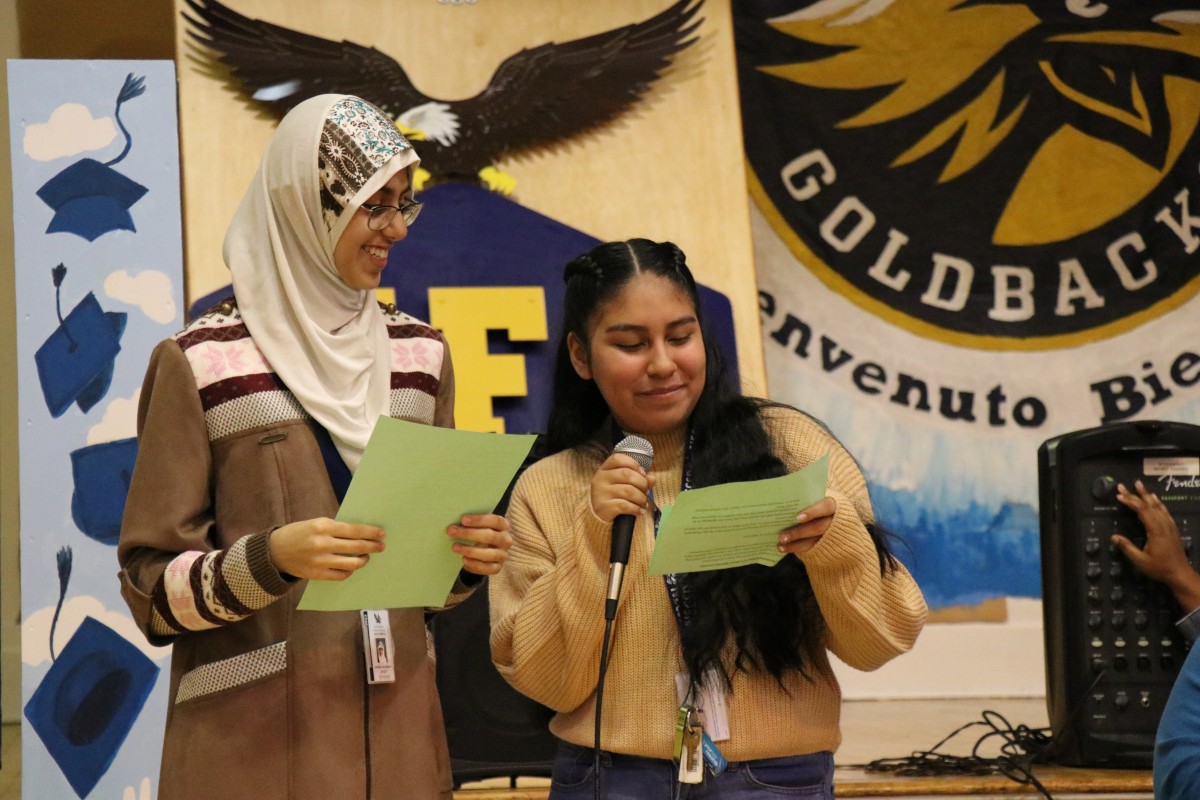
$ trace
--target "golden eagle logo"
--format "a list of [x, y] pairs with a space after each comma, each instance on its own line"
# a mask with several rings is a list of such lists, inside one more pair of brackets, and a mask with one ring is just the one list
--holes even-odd
[[[926, 158], [939, 160], [938, 182], [948, 182], [976, 170], [1010, 139], [1021, 140], [1025, 164], [1006, 176], [1013, 185], [988, 187], [1008, 196], [993, 229], [996, 244], [1040, 244], [1070, 238], [1105, 223], [1138, 203], [1164, 178], [1194, 134], [1200, 109], [1200, 11], [1163, 12], [1159, 2], [1125, 2], [1119, 14], [1105, 3], [1082, 0], [1036, 3], [1037, 13], [1024, 3], [966, 2], [959, 0], [841, 0], [819, 3], [771, 22], [788, 35], [840, 49], [837, 53], [806, 63], [766, 67], [765, 72], [813, 87], [848, 90], [885, 89], [883, 96], [837, 124], [846, 129], [907, 120], [915, 140], [899, 140], [902, 149], [890, 163], [895, 167]], [[1055, 185], [1063, 175], [1088, 176], [1087, 184]]]
[[806, 264], [814, 260], [854, 286], [856, 298], [916, 332], [953, 341], [1012, 350], [1072, 344], [1114, 333], [1179, 303], [1198, 290], [1192, 254], [1200, 245], [1200, 146], [1200, 11], [1179, 8], [1180, 2], [1099, 0], [821, 0], [807, 4], [777, 0], [752, 0], [734, 7], [748, 154], [756, 190], [804, 243]]
[[365, 98], [393, 116], [408, 137], [422, 141], [420, 182], [450, 180], [478, 182], [510, 194], [515, 181], [495, 168], [495, 163], [559, 145], [573, 137], [602, 128], [636, 105], [671, 65], [676, 55], [697, 40], [694, 34], [703, 19], [696, 16], [704, 0], [680, 0], [650, 19], [573, 41], [547, 44], [519, 51], [499, 65], [486, 88], [476, 96], [459, 101], [440, 101], [417, 90], [398, 61], [377, 49], [346, 41], [336, 42], [241, 15], [216, 0], [185, 0], [192, 13], [184, 13], [191, 38], [215, 56], [249, 98], [280, 116], [306, 98], [323, 93], [345, 93]]

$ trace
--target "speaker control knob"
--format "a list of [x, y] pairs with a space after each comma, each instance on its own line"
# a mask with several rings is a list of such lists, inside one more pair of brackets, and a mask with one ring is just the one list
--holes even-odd
[[1094, 480], [1091, 487], [1091, 493], [1094, 498], [1101, 502], [1111, 502], [1115, 495], [1116, 481], [1111, 475], [1103, 475]]

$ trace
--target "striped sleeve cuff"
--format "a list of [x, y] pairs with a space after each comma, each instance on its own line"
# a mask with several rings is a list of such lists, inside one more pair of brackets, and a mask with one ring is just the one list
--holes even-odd
[[189, 551], [181, 554], [170, 562], [152, 592], [153, 611], [150, 626], [152, 633], [165, 636], [210, 629], [241, 620], [273, 602], [287, 592], [291, 584], [269, 561], [269, 531], [244, 536], [227, 549], [209, 552]]

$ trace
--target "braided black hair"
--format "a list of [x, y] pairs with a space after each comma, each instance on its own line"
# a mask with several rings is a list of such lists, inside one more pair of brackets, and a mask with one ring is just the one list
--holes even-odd
[[[668, 279], [690, 298], [696, 313], [706, 355], [706, 381], [688, 424], [693, 444], [690, 466], [693, 487], [781, 476], [787, 468], [773, 452], [760, 413], [766, 407], [779, 405], [763, 399], [744, 397], [729, 375], [723, 354], [706, 327], [695, 282], [682, 251], [673, 243], [637, 239], [602, 244], [569, 262], [564, 271], [566, 286], [563, 323], [556, 359], [553, 398], [547, 434], [549, 453], [589, 444], [610, 414], [596, 383], [579, 377], [571, 362], [566, 338], [571, 333], [590, 351], [589, 326], [597, 314], [636, 274], [649, 273]], [[817, 650], [824, 624], [803, 562], [787, 557], [771, 568], [758, 565], [686, 574], [680, 578], [696, 601], [691, 624], [681, 634], [684, 660], [693, 679], [699, 680], [707, 668], [715, 668], [728, 684], [734, 671], [764, 670], [780, 682], [787, 671], [804, 672], [811, 654]], [[868, 525], [879, 556], [881, 572], [895, 565], [883, 531]], [[731, 662], [722, 657], [728, 642], [735, 645]]]

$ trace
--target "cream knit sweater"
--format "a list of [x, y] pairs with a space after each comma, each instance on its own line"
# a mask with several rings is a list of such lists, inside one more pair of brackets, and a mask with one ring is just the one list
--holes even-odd
[[[531, 466], [516, 485], [508, 514], [514, 541], [506, 567], [490, 579], [491, 651], [499, 671], [517, 690], [558, 712], [549, 726], [560, 739], [590, 748], [593, 742], [595, 697], [604, 627], [604, 611], [611, 525], [596, 517], [590, 507], [590, 480], [612, 447], [599, 441], [597, 445], [558, 453]], [[827, 493], [838, 505], [832, 524], [817, 546], [802, 555], [824, 618], [826, 648], [852, 667], [870, 671], [911, 648], [924, 623], [926, 607], [917, 584], [901, 565], [881, 578], [876, 552], [863, 523], [872, 518], [864, 479], [850, 455], [813, 419], [790, 409], [767, 409], [763, 413], [774, 450], [792, 472], [828, 453], [831, 461]], [[614, 627], [603, 709], [602, 747], [610, 751], [664, 759], [671, 759], [678, 702], [674, 677], [683, 669], [676, 623], [662, 577], [646, 575], [653, 542], [652, 522], [645, 516], [639, 519]], [[731, 737], [718, 745], [727, 759], [737, 761], [835, 750], [839, 744], [840, 691], [824, 650], [809, 657], [812, 680], [789, 673], [782, 688], [769, 674], [737, 672], [727, 700]], [[655, 500], [660, 507], [673, 504], [681, 486], [683, 429], [650, 438], [654, 447]]]

